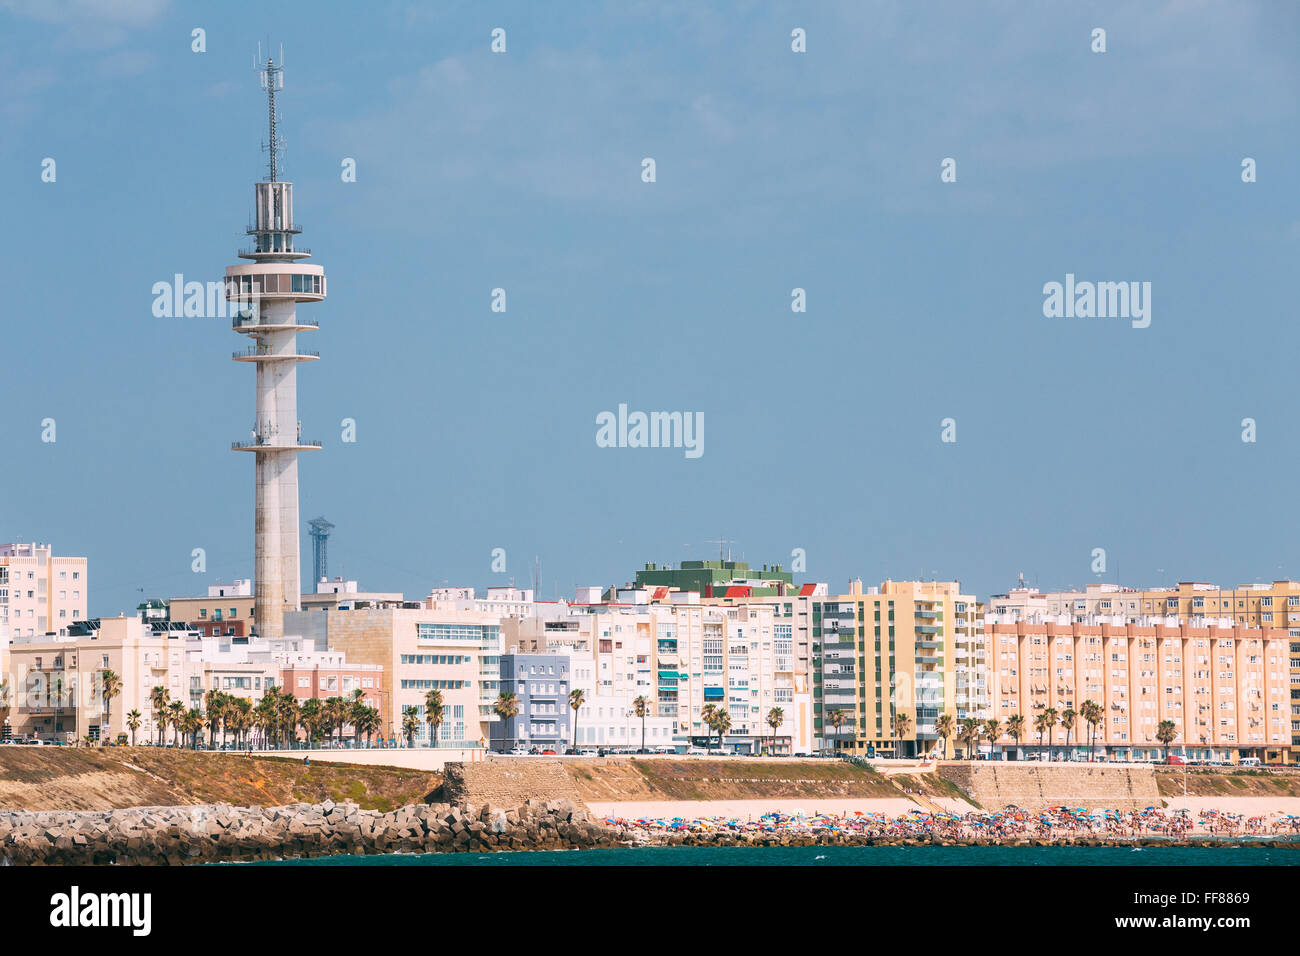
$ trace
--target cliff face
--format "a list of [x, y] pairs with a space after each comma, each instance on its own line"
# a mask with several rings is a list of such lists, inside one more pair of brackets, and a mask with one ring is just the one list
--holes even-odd
[[1162, 806], [1154, 771], [1151, 766], [1110, 766], [1104, 765], [1058, 766], [976, 761], [962, 764], [944, 764], [937, 769], [940, 775], [971, 795], [984, 808], [994, 810], [1010, 805], [1032, 810], [1055, 806], [1075, 806], [1087, 808], [1140, 809], [1150, 806]]

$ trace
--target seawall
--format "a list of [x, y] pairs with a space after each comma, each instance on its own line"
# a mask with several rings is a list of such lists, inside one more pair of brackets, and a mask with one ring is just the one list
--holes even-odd
[[1162, 805], [1152, 767], [1091, 765], [1071, 766], [1040, 765], [977, 761], [966, 763], [941, 764], [937, 771], [941, 777], [961, 788], [986, 809], [995, 810], [1011, 805], [1030, 810], [1066, 805], [1089, 808], [1136, 809]]
[[445, 765], [441, 798], [451, 802], [486, 803], [505, 808], [517, 807], [530, 799], [564, 799], [581, 808], [583, 801], [569, 772], [560, 760], [530, 759], [526, 760], [490, 760], [477, 763], [449, 763]]

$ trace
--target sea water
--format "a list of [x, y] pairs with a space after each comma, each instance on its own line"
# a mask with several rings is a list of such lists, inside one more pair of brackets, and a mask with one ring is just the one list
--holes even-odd
[[656, 847], [611, 849], [464, 853], [392, 854], [364, 856], [340, 855], [310, 859], [241, 864], [255, 866], [427, 866], [444, 867], [543, 866], [928, 866], [1290, 866], [1300, 865], [1300, 847], [1190, 847], [1186, 846], [1128, 847], [897, 846], [861, 847], [808, 846], [804, 847]]

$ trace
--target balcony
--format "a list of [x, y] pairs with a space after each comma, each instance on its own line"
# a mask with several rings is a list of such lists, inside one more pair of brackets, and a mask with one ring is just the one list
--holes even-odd
[[282, 331], [289, 330], [302, 331], [319, 330], [319, 320], [299, 318], [296, 315], [293, 323], [279, 323], [264, 321], [262, 316], [243, 316], [237, 315], [232, 318], [232, 329], [237, 332]]
[[274, 353], [266, 349], [251, 347], [241, 351], [232, 352], [232, 359], [236, 361], [251, 362], [266, 362], [285, 361], [306, 362], [319, 360], [320, 352], [312, 352]]
[[309, 450], [323, 448], [320, 441], [299, 441], [292, 444], [278, 444], [273, 442], [251, 441], [242, 441], [232, 442], [232, 450], [239, 451], [267, 452], [293, 450]]
[[311, 256], [311, 250], [307, 248], [296, 248], [288, 250], [259, 250], [254, 248], [239, 249], [237, 254], [239, 258], [256, 260], [265, 257], [283, 258], [288, 259], [306, 258]]

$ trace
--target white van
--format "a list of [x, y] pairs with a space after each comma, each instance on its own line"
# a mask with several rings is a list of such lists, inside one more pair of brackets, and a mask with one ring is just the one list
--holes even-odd
[[1239, 760], [1239, 765], [1243, 767], [1259, 767], [1261, 764], [1259, 757], [1244, 757]]

